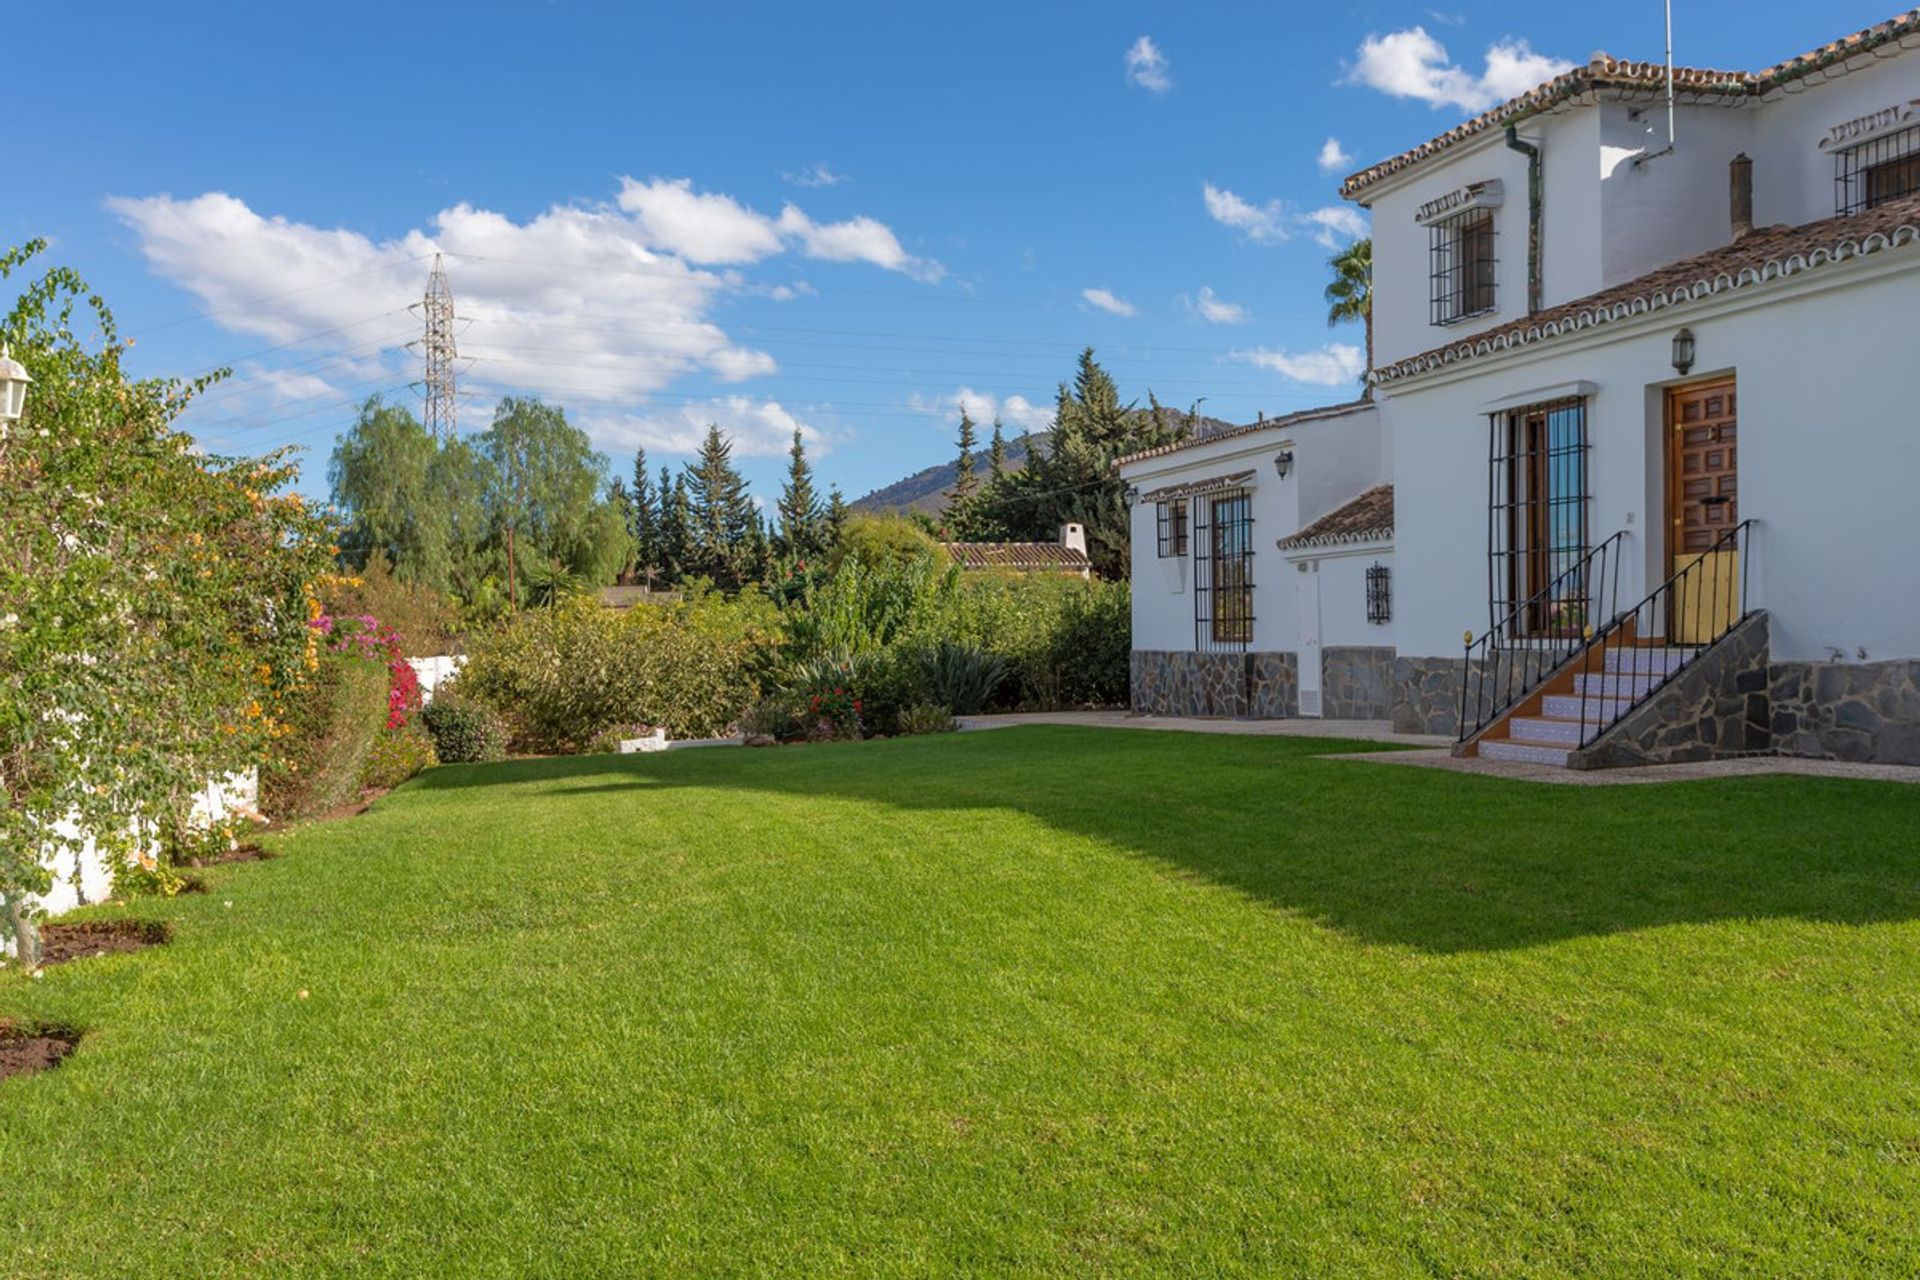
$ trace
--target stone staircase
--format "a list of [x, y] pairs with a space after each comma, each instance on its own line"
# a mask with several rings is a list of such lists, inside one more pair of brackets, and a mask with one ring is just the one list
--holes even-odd
[[1583, 717], [1586, 743], [1626, 714], [1700, 652], [1696, 648], [1667, 646], [1630, 646], [1605, 649], [1603, 670], [1592, 674], [1564, 671], [1515, 707], [1513, 712], [1489, 728], [1473, 745], [1474, 752], [1485, 759], [1566, 767], [1571, 753], [1582, 745]]

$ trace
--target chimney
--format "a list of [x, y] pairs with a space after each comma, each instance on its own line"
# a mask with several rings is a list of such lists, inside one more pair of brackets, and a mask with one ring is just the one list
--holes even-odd
[[1730, 163], [1730, 215], [1733, 238], [1738, 241], [1751, 234], [1754, 229], [1753, 216], [1752, 161], [1745, 153], [1739, 153]]
[[1084, 526], [1078, 523], [1069, 523], [1062, 526], [1060, 538], [1060, 543], [1064, 548], [1077, 551], [1083, 555], [1087, 554], [1087, 547]]

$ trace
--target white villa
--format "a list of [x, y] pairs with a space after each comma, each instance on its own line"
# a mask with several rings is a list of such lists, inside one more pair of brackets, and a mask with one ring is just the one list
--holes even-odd
[[1121, 460], [1133, 507], [1135, 708], [1163, 714], [1391, 718], [1400, 729], [1458, 734], [1462, 752], [1584, 767], [1772, 752], [1920, 765], [1920, 403], [1903, 363], [1920, 355], [1920, 9], [1762, 71], [1725, 72], [1596, 59], [1443, 134], [1347, 178], [1341, 194], [1372, 212], [1374, 278], [1370, 399], [1256, 423]]

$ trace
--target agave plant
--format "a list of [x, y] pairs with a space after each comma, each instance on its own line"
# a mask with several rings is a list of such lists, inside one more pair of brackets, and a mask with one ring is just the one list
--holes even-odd
[[921, 652], [919, 659], [921, 673], [931, 701], [947, 707], [956, 715], [971, 715], [980, 713], [1009, 673], [1003, 658], [975, 647], [947, 640]]

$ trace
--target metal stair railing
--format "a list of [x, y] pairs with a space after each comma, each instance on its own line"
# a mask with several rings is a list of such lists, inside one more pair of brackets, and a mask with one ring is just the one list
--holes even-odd
[[[1683, 670], [1699, 654], [1729, 634], [1749, 616], [1748, 585], [1753, 519], [1734, 525], [1631, 608], [1612, 617], [1591, 639], [1581, 657], [1576, 682], [1580, 700], [1579, 746], [1586, 747], [1625, 713], [1609, 714], [1608, 704], [1626, 702], [1628, 710], [1651, 696]], [[1689, 651], [1674, 661], [1673, 650]]]
[[1628, 534], [1617, 531], [1516, 606], [1479, 638], [1467, 632], [1458, 741], [1466, 743], [1515, 707], [1590, 641], [1596, 612], [1610, 624], [1618, 605], [1620, 561]]

